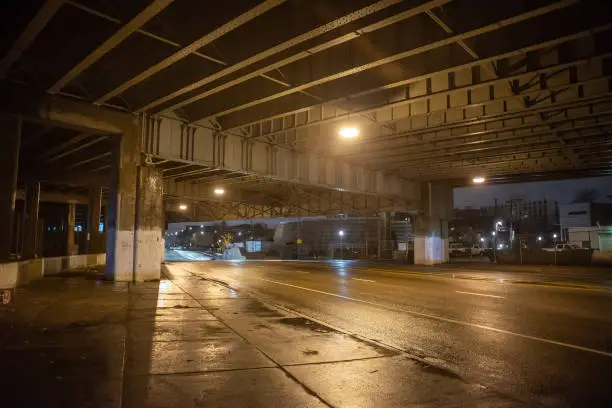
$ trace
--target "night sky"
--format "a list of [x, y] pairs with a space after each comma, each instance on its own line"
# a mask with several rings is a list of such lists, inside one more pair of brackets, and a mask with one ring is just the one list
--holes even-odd
[[527, 201], [547, 199], [557, 201], [561, 204], [573, 202], [578, 193], [586, 189], [596, 190], [594, 202], [612, 202], [612, 176], [605, 177], [565, 180], [486, 186], [488, 185], [454, 189], [454, 208], [477, 208], [494, 204], [496, 197], [499, 203], [503, 203], [510, 199], [521, 198]]

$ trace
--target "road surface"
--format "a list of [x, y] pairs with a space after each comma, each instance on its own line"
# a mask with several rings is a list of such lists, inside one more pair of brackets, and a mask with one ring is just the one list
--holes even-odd
[[339, 261], [327, 263], [305, 262], [248, 262], [244, 263], [212, 262], [173, 264], [195, 274], [222, 282], [239, 292], [248, 293], [269, 303], [287, 308], [340, 329], [403, 351], [454, 373], [462, 379], [533, 406], [612, 406], [612, 397], [610, 375], [612, 371], [612, 292], [605, 287], [592, 289], [558, 287], [545, 285], [511, 284], [501, 282], [452, 278], [452, 270], [447, 268], [444, 274], [432, 276], [391, 266], [376, 266]]

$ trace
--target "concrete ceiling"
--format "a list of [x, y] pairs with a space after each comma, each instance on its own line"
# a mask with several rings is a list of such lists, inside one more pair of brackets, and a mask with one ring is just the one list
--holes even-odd
[[[612, 15], [609, 2], [581, 0], [532, 0], [497, 2], [492, 8], [490, 0], [358, 0], [333, 2], [326, 0], [233, 0], [221, 2], [194, 0], [9, 0], [1, 3], [0, 12], [6, 17], [0, 38], [0, 77], [58, 94], [123, 111], [175, 117], [196, 124], [295, 149], [338, 157], [413, 180], [454, 180], [460, 183], [482, 174], [494, 183], [612, 174], [612, 91]], [[104, 135], [89, 135], [30, 124], [24, 142], [25, 166], [43, 174], [57, 169], [105, 173], [109, 151]], [[259, 191], [262, 187], [247, 177], [167, 162], [164, 175], [171, 178], [230, 179]], [[355, 141], [339, 140], [338, 128], [349, 125], [358, 127], [361, 135]]]

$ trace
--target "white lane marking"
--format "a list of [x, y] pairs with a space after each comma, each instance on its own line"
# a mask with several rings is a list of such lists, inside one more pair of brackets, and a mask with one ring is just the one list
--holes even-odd
[[459, 291], [454, 291], [457, 293], [473, 295], [487, 297], [495, 298], [506, 299], [506, 297], [501, 296], [484, 294], [478, 293], [469, 292]]
[[256, 279], [277, 284], [322, 294], [353, 301], [389, 310], [401, 312], [418, 316], [446, 322], [464, 326], [478, 328], [498, 333], [505, 334], [541, 342], [592, 353], [602, 355], [608, 357], [612, 357], [612, 352], [608, 352], [572, 344], [557, 341], [539, 337], [527, 335], [493, 327], [442, 317], [414, 311], [405, 309], [392, 307], [333, 293], [299, 286], [267, 279], [259, 278], [254, 278]]
[[369, 282], [376, 282], [373, 280], [366, 279], [356, 278], [352, 278], [352, 279], [360, 281]]

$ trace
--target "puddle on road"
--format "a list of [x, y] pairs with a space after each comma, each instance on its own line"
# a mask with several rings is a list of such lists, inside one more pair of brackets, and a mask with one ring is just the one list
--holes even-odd
[[279, 319], [280, 323], [292, 326], [298, 328], [305, 328], [318, 333], [326, 333], [335, 332], [335, 330], [308, 319], [301, 317], [295, 317], [293, 318], [287, 318]]

